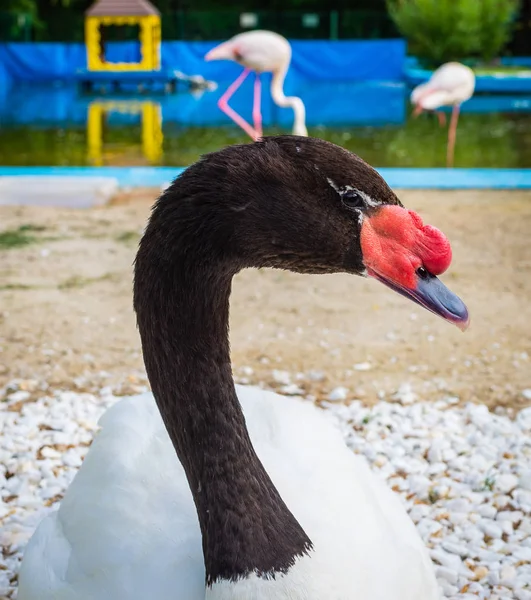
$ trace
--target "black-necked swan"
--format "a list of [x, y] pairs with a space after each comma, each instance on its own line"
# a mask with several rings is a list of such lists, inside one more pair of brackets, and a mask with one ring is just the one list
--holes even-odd
[[[205, 156], [181, 174], [155, 203], [135, 261], [134, 300], [146, 368], [153, 393], [124, 399], [104, 413], [100, 430], [58, 510], [44, 518], [26, 548], [20, 573], [19, 600], [434, 600], [440, 596], [429, 555], [400, 501], [370, 469], [364, 460], [347, 449], [340, 434], [324, 412], [309, 403], [250, 387], [235, 386], [232, 378], [228, 333], [229, 299], [232, 277], [243, 268], [272, 267], [307, 273], [347, 273], [373, 276], [462, 328], [469, 321], [465, 305], [434, 276], [448, 268], [452, 255], [446, 236], [403, 207], [378, 173], [354, 154], [316, 138], [278, 136], [250, 144], [232, 146]], [[353, 306], [353, 318], [363, 318], [363, 307]]]

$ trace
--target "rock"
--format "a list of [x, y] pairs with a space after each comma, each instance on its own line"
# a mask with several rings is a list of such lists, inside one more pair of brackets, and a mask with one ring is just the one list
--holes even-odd
[[453, 554], [441, 549], [436, 548], [430, 550], [430, 555], [433, 560], [441, 565], [455, 570], [459, 570], [461, 563], [461, 558], [457, 554]]
[[408, 405], [414, 403], [417, 399], [417, 394], [413, 392], [411, 384], [407, 383], [402, 383], [397, 391], [392, 397], [394, 399], [398, 401], [404, 405]]
[[307, 378], [312, 381], [322, 381], [326, 378], [324, 372], [320, 371], [312, 370], [307, 373]]
[[499, 585], [507, 587], [512, 588], [516, 579], [517, 572], [515, 568], [511, 565], [506, 565], [501, 568], [500, 574], [500, 583]]
[[531, 547], [520, 546], [514, 550], [513, 555], [514, 558], [519, 561], [524, 561], [530, 563], [531, 563]]
[[478, 581], [487, 577], [489, 573], [489, 569], [485, 566], [481, 565], [473, 569], [474, 574], [474, 578]]
[[372, 367], [372, 365], [370, 363], [366, 362], [361, 362], [363, 363], [358, 363], [353, 366], [354, 370], [359, 371], [367, 371], [371, 369]]
[[276, 369], [272, 371], [272, 375], [273, 379], [275, 382], [280, 384], [287, 385], [291, 383], [291, 376], [289, 372], [281, 370], [276, 370]]
[[10, 403], [24, 402], [30, 399], [31, 395], [29, 391], [23, 390], [19, 390], [17, 391], [12, 393], [7, 396], [7, 401]]
[[526, 470], [520, 477], [518, 483], [519, 488], [520, 488], [527, 491], [531, 491], [531, 470]]
[[446, 503], [446, 507], [451, 511], [458, 513], [469, 513], [471, 506], [470, 502], [463, 498], [456, 498], [451, 500]]
[[509, 473], [507, 474], [499, 475], [496, 479], [494, 486], [497, 490], [504, 494], [511, 492], [518, 484], [518, 477], [515, 475]]
[[488, 536], [492, 538], [497, 539], [501, 538], [503, 532], [501, 527], [496, 523], [487, 519], [483, 519], [478, 523], [478, 527]]
[[456, 585], [458, 581], [458, 575], [456, 571], [450, 568], [442, 566], [436, 567], [436, 576], [438, 580], [442, 579], [452, 585]]
[[348, 395], [348, 388], [342, 387], [340, 386], [335, 388], [330, 392], [328, 396], [328, 400], [333, 401], [343, 401], [347, 399]]
[[449, 542], [442, 541], [442, 546], [446, 551], [459, 556], [462, 558], [466, 558], [469, 554], [469, 549], [465, 545]]
[[280, 388], [280, 393], [287, 395], [296, 396], [300, 396], [304, 394], [304, 390], [295, 384], [287, 384], [289, 385], [285, 385]]
[[483, 517], [490, 519], [492, 519], [496, 516], [497, 512], [497, 510], [494, 506], [487, 504], [483, 504], [477, 508], [477, 512]]
[[496, 516], [496, 521], [508, 521], [514, 523], [522, 521], [524, 515], [522, 511], [518, 511], [500, 511]]

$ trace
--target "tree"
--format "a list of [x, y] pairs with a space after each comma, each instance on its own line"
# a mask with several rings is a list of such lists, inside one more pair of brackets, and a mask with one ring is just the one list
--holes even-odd
[[479, 56], [485, 60], [490, 60], [497, 56], [509, 40], [519, 8], [519, 0], [387, 0], [387, 5], [391, 16], [400, 31], [408, 40], [411, 52], [425, 61], [437, 64], [451, 60], [461, 60]]

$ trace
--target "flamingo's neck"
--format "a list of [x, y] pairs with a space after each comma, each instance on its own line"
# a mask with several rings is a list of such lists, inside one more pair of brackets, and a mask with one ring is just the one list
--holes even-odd
[[274, 101], [278, 106], [283, 107], [292, 108], [294, 112], [294, 116], [293, 135], [308, 136], [305, 122], [306, 118], [305, 106], [301, 98], [293, 96], [291, 97], [286, 97], [283, 88], [286, 75], [289, 64], [288, 64], [273, 72], [271, 87], [271, 94]]

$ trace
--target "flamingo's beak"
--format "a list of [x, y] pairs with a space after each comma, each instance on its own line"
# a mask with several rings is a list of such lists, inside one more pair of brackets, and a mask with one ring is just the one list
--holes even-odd
[[227, 42], [224, 42], [212, 48], [205, 56], [204, 59], [205, 61], [220, 60], [230, 60], [234, 58], [233, 46]]

